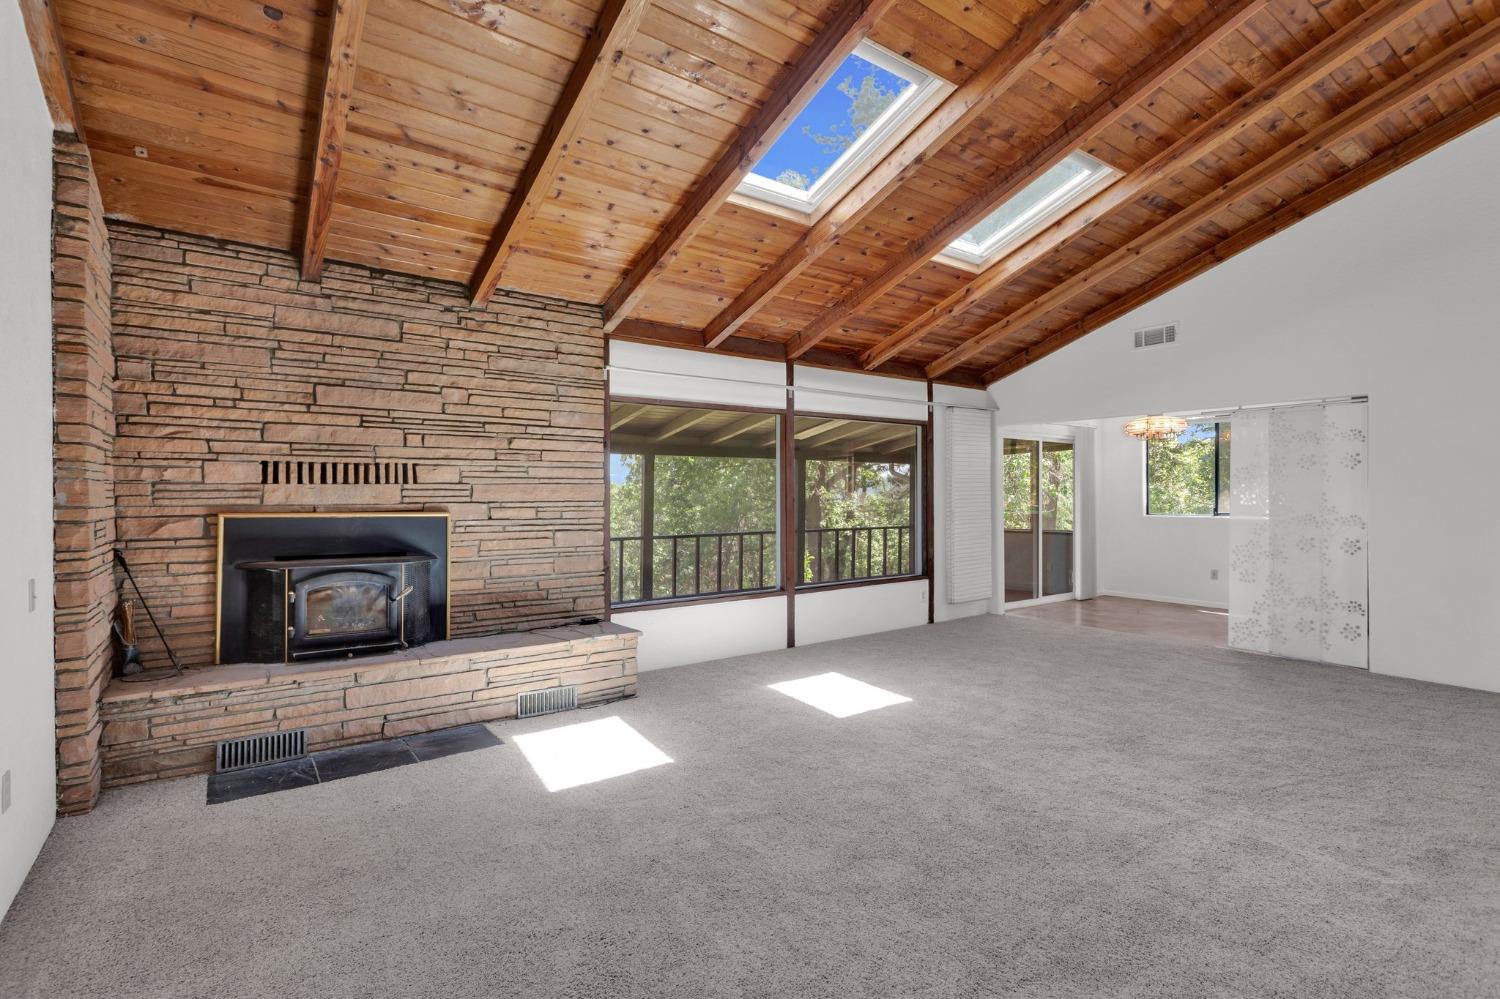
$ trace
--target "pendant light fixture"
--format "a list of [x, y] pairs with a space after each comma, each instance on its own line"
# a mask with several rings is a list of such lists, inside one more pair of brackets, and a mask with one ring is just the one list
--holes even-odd
[[1174, 438], [1186, 430], [1188, 423], [1184, 418], [1164, 415], [1149, 415], [1134, 419], [1126, 423], [1123, 429], [1126, 434], [1139, 440], [1165, 440]]

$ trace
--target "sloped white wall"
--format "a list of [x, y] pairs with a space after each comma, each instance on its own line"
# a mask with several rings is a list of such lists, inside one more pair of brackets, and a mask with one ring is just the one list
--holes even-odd
[[0, 427], [4, 427], [5, 485], [0, 491], [0, 547], [6, 554], [0, 588], [0, 633], [6, 636], [5, 656], [0, 659], [0, 775], [10, 772], [11, 804], [0, 816], [0, 916], [6, 911], [52, 826], [55, 810], [52, 605], [50, 223], [52, 201], [51, 126], [17, 4], [0, 4], [0, 137], [0, 280], [0, 331], [6, 359], [0, 367]]
[[[1370, 576], [1371, 668], [1378, 672], [1500, 691], [1500, 651], [1491, 622], [1500, 601], [1500, 521], [1493, 515], [1500, 482], [1495, 435], [1495, 387], [1500, 375], [1500, 185], [1500, 124], [1497, 119], [990, 388], [1001, 422], [1060, 422], [1165, 411], [1190, 411], [1360, 394], [1370, 396]], [[1131, 330], [1168, 321], [1181, 323], [1179, 344], [1160, 350], [1132, 351]]]

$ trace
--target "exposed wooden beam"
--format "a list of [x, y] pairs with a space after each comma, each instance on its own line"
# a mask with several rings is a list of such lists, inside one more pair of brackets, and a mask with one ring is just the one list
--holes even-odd
[[[611, 340], [623, 340], [700, 351], [706, 350], [703, 344], [700, 331], [681, 326], [629, 318], [608, 335]], [[724, 352], [752, 358], [784, 362], [786, 358], [783, 344], [737, 336], [731, 343], [725, 345]]]
[[1500, 92], [1496, 92], [1425, 129], [1234, 234], [1212, 248], [1189, 259], [1032, 346], [998, 363], [985, 373], [988, 383], [1008, 376], [1142, 306], [1162, 294], [1353, 193], [1500, 114]]
[[651, 284], [664, 272], [725, 201], [772, 142], [829, 79], [843, 61], [894, 4], [896, 0], [845, 0], [801, 57], [692, 192], [605, 301], [605, 332], [613, 332], [639, 303]]
[[655, 434], [657, 441], [664, 441], [697, 425], [714, 415], [715, 410], [694, 408], [686, 410], [670, 421]]
[[1500, 21], [1493, 21], [1424, 62], [1389, 85], [1327, 121], [1200, 200], [1088, 266], [932, 362], [926, 369], [935, 378], [968, 360], [1072, 298], [1098, 286], [1150, 252], [1186, 234], [1238, 200], [1251, 195], [1292, 168], [1376, 123], [1382, 117], [1419, 98], [1432, 88], [1493, 55], [1500, 42]]
[[852, 422], [847, 419], [827, 419], [822, 422], [796, 432], [795, 436], [797, 440], [805, 442], [838, 429]]
[[[825, 349], [811, 350], [796, 362], [801, 365], [859, 372], [864, 370], [860, 367], [857, 354]], [[883, 367], [881, 375], [920, 381], [928, 381], [924, 369], [921, 365], [896, 362]], [[955, 372], [940, 380], [946, 383], [969, 387], [984, 388], [977, 376], [964, 372]]]
[[734, 438], [768, 425], [774, 422], [775, 418], [774, 414], [752, 414], [732, 422], [713, 434], [709, 439], [710, 444], [722, 444]]
[[827, 448], [839, 442], [870, 434], [870, 427], [867, 423], [859, 423], [839, 429], [835, 432], [830, 434], [817, 442], [818, 448]]
[[1091, 0], [1056, 0], [1028, 20], [975, 75], [952, 93], [875, 167], [813, 224], [796, 242], [704, 328], [704, 344], [712, 348], [720, 345], [818, 257], [890, 196], [931, 156], [972, 124], [1002, 94], [1035, 65], [1050, 56], [1057, 37], [1091, 6]]
[[871, 451], [877, 451], [887, 447], [893, 450], [898, 450], [903, 447], [916, 445], [915, 426], [905, 426], [898, 428], [887, 427], [873, 428], [865, 439], [845, 444], [852, 449]]
[[72, 134], [82, 141], [84, 137], [56, 15], [50, 0], [20, 0], [20, 8], [32, 51], [44, 97], [55, 130]]
[[1206, 120], [1147, 163], [1118, 180], [1060, 220], [1046, 227], [948, 296], [864, 352], [860, 360], [866, 369], [876, 368], [922, 340], [931, 330], [963, 313], [1115, 209], [1135, 199], [1168, 176], [1255, 125], [1276, 102], [1307, 89], [1353, 55], [1376, 42], [1396, 24], [1415, 15], [1421, 6], [1411, 0], [1386, 0], [1351, 21], [1294, 60], [1253, 91]]
[[797, 358], [925, 265], [955, 240], [1075, 151], [1085, 139], [1113, 125], [1141, 100], [1149, 96], [1233, 32], [1270, 0], [1234, 0], [1213, 5], [1179, 30], [1160, 56], [1141, 64], [1105, 90], [1013, 166], [1005, 170], [904, 249], [881, 272], [849, 292], [788, 342], [789, 357]]
[[557, 171], [610, 79], [626, 45], [634, 35], [651, 0], [606, 0], [590, 35], [511, 194], [471, 281], [471, 293], [475, 305], [485, 304], [501, 281], [508, 263], [551, 190]]
[[892, 457], [899, 452], [915, 446], [913, 443], [909, 443], [905, 438], [894, 438], [889, 441], [875, 447], [875, 452], [884, 457]]
[[642, 404], [628, 403], [623, 403], [610, 408], [610, 428], [611, 432], [618, 430], [632, 421], [644, 408]]
[[325, 72], [325, 81], [302, 252], [302, 277], [314, 281], [321, 272], [333, 210], [359, 50], [367, 7], [367, 0], [335, 0]]

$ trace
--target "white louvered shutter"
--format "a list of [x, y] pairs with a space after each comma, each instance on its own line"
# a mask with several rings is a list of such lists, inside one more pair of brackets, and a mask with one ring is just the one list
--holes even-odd
[[958, 603], [990, 598], [993, 593], [993, 534], [991, 492], [993, 487], [991, 429], [990, 413], [984, 411], [954, 408], [948, 411], [946, 453], [946, 561], [947, 603]]

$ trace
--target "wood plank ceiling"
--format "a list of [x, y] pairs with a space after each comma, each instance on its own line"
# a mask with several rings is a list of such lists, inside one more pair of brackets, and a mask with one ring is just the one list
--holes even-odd
[[[321, 0], [52, 0], [81, 133], [94, 153], [107, 212], [115, 217], [298, 252], [312, 280], [326, 258], [461, 282], [481, 302], [498, 286], [600, 304], [613, 336], [978, 385], [1005, 376], [1500, 112], [1500, 0]], [[864, 37], [906, 57], [955, 87], [905, 139], [884, 152], [814, 217], [763, 207], [731, 193], [760, 153]], [[1080, 149], [1120, 171], [1117, 179], [983, 269], [935, 259], [947, 243], [1068, 153]], [[35, 42], [52, 19], [45, 0], [22, 0]]]

